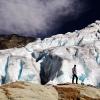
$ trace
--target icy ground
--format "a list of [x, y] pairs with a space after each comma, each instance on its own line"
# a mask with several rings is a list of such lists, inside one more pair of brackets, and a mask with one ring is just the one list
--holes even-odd
[[64, 34], [55, 35], [49, 38], [45, 38], [44, 40], [38, 39], [36, 42], [30, 43], [24, 47], [22, 48], [15, 48], [4, 50], [0, 50], [0, 82], [1, 84], [5, 83], [12, 82], [20, 80], [23, 81], [27, 81], [35, 83], [39, 83], [46, 84], [46, 83], [51, 84], [55, 84], [62, 83], [71, 82], [72, 76], [72, 68], [76, 63], [77, 67], [77, 72], [79, 80], [79, 83], [89, 84], [97, 86], [100, 86], [100, 21], [96, 21], [96, 22], [92, 24], [81, 30], [73, 32], [69, 32], [63, 35]]

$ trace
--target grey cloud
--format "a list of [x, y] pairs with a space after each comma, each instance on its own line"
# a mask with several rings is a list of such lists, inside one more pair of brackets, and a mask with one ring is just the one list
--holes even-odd
[[13, 32], [17, 34], [20, 34], [28, 36], [32, 35], [34, 36], [38, 36], [40, 32], [42, 36], [43, 35], [47, 35], [49, 30], [53, 30], [52, 29], [57, 27], [60, 25], [56, 22], [58, 22], [62, 16], [66, 16], [67, 19], [69, 17], [74, 16], [71, 18], [74, 18], [78, 16], [81, 11], [83, 11], [84, 6], [83, 2], [82, 4], [79, 0], [0, 0], [0, 30], [8, 31], [9, 32]]

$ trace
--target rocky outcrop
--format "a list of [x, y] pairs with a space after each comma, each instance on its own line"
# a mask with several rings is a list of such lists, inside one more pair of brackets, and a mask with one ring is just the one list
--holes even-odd
[[62, 84], [53, 86], [51, 85], [43, 85], [45, 86], [30, 83], [24, 82], [13, 82], [15, 83], [11, 83], [4, 85], [0, 86], [0, 100], [100, 100], [100, 89], [95, 88], [97, 87], [87, 86], [82, 85], [68, 84]]
[[8, 36], [4, 35], [0, 36], [0, 47], [1, 51], [3, 49], [15, 48], [14, 47], [20, 48], [26, 45], [31, 42], [33, 42], [37, 39], [30, 37], [19, 36], [15, 34], [11, 34], [13, 35], [6, 35]]
[[14, 82], [16, 83], [12, 83], [4, 85], [0, 87], [0, 100], [58, 100], [58, 94], [56, 90], [52, 87], [39, 85], [35, 84], [20, 82]]
[[59, 95], [58, 100], [100, 100], [100, 89], [96, 89], [95, 87], [89, 86], [80, 85], [70, 84], [65, 85], [67, 84], [63, 85], [60, 85], [54, 86], [56, 89], [58, 93], [58, 97]]

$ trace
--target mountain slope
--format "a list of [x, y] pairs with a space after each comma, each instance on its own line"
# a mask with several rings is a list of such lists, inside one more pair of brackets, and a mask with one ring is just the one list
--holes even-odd
[[13, 48], [16, 47], [20, 48], [26, 45], [30, 42], [32, 42], [36, 40], [35, 38], [29, 37], [19, 36], [15, 34], [11, 34], [13, 35], [9, 35], [5, 36], [7, 35], [3, 35], [1, 36], [0, 34], [0, 50], [3, 49]]

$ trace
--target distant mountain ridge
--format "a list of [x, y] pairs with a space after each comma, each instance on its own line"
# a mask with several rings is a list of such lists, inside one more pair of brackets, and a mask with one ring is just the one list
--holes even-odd
[[27, 37], [21, 36], [14, 34], [11, 35], [0, 35], [0, 49], [7, 49], [16, 47], [20, 48], [26, 45], [31, 42], [33, 42], [37, 39], [33, 37]]

